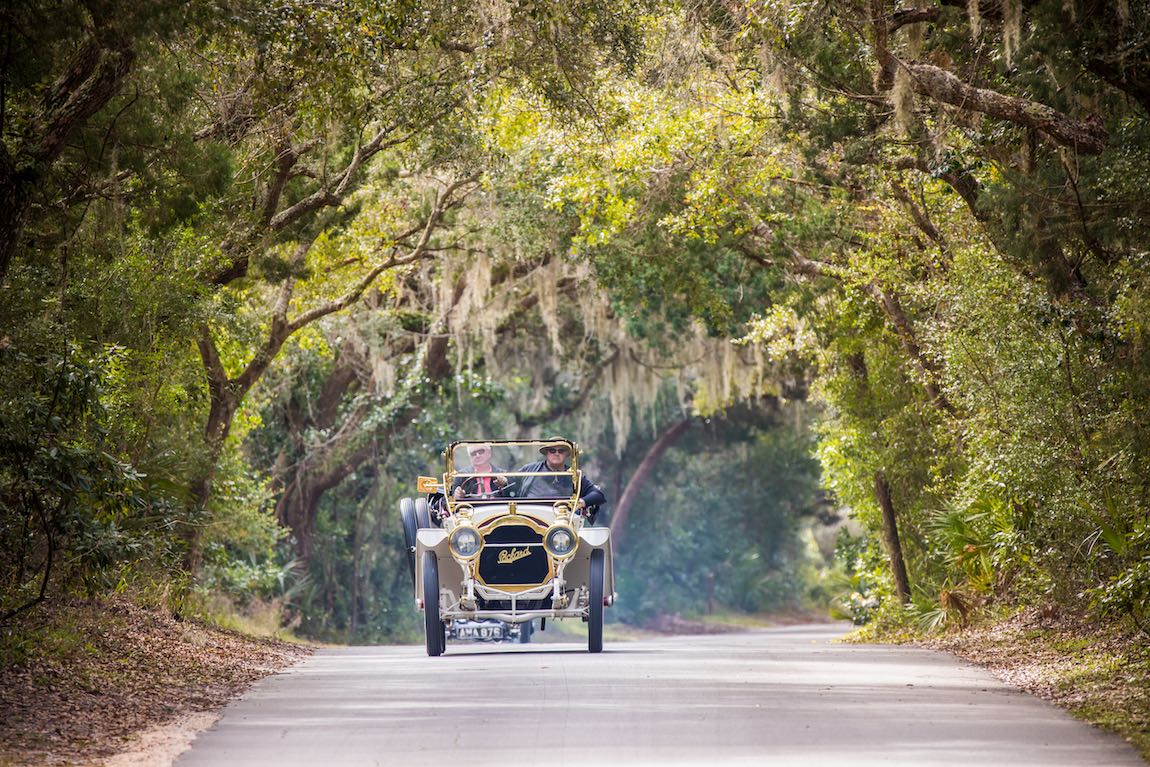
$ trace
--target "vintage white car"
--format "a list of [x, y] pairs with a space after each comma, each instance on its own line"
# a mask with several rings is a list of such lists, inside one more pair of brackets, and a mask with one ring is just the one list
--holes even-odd
[[[581, 508], [579, 488], [587, 488], [578, 465], [578, 445], [568, 440], [477, 440], [453, 442], [444, 452], [446, 470], [442, 477], [419, 477], [419, 488], [429, 499], [402, 499], [400, 507], [418, 607], [424, 612], [427, 654], [434, 657], [444, 653], [449, 627], [494, 619], [531, 631], [529, 623], [537, 620], [543, 630], [548, 619], [578, 618], [588, 623], [588, 651], [602, 651], [604, 609], [615, 601], [609, 528], [589, 524], [590, 509]], [[549, 450], [566, 452], [569, 463], [557, 471], [539, 458]], [[477, 472], [468, 457], [472, 451], [482, 455], [485, 447], [490, 459]]]

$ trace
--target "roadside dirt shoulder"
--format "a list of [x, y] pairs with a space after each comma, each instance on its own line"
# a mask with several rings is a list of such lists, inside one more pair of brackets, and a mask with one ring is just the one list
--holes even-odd
[[168, 764], [197, 732], [215, 722], [216, 712], [257, 680], [293, 664], [312, 653], [309, 648], [271, 639], [256, 639], [148, 610], [126, 601], [68, 602], [35, 612], [16, 625], [5, 626], [0, 661], [0, 765], [106, 764], [115, 766]]
[[1078, 616], [1064, 616], [1036, 609], [1023, 612], [996, 624], [966, 628], [937, 638], [913, 643], [920, 646], [947, 651], [987, 668], [997, 677], [1017, 687], [1069, 710], [1076, 717], [1118, 733], [1137, 747], [1145, 758], [1150, 760], [1150, 650], [1145, 633], [1113, 623], [1100, 623]]

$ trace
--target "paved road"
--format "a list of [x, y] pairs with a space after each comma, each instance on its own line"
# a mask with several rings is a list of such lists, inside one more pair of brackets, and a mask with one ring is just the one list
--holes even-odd
[[176, 762], [179, 767], [211, 765], [501, 765], [625, 765], [629, 767], [699, 765], [865, 765], [1058, 766], [1144, 765], [1136, 753], [1119, 738], [1077, 722], [1054, 707], [1001, 684], [986, 673], [943, 654], [916, 649], [834, 644], [840, 628], [808, 626], [729, 635], [608, 643], [602, 655], [588, 655], [579, 645], [449, 645], [446, 656], [428, 659], [418, 647], [378, 647], [325, 650], [288, 672], [265, 680], [227, 709], [222, 719]]

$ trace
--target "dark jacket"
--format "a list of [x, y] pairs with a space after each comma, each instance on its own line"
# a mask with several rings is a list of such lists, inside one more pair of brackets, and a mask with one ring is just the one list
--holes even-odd
[[[556, 478], [538, 476], [532, 477], [521, 477], [519, 485], [511, 489], [511, 494], [520, 498], [570, 496], [572, 488], [569, 475], [556, 472]], [[584, 501], [588, 508], [600, 506], [606, 502], [606, 497], [600, 488], [583, 475], [580, 482], [579, 497]], [[545, 459], [518, 468], [518, 472], [550, 472]]]

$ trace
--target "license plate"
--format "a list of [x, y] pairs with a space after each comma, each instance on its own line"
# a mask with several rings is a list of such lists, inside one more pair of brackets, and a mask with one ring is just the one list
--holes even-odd
[[461, 639], [467, 639], [493, 641], [504, 639], [504, 627], [500, 626], [465, 626], [457, 628], [457, 636]]

